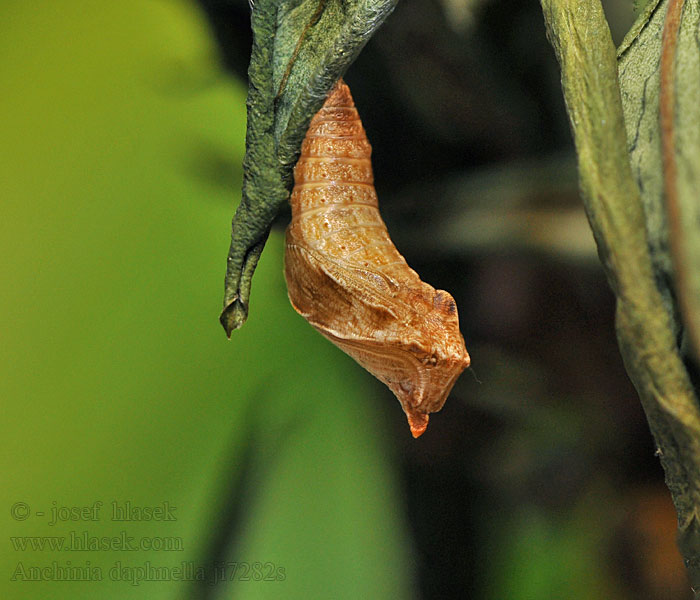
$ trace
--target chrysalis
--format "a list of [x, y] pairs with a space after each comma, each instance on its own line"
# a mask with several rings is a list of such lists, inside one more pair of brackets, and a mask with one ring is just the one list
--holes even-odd
[[416, 438], [426, 430], [430, 413], [441, 409], [457, 378], [471, 362], [459, 329], [456, 305], [451, 295], [422, 282], [393, 245], [379, 213], [370, 159], [371, 149], [348, 87], [341, 79], [331, 91], [324, 105], [311, 122], [294, 172], [295, 184], [291, 197], [292, 219], [286, 234], [285, 274], [291, 305], [317, 330], [388, 386], [398, 398], [407, 417], [412, 434]]

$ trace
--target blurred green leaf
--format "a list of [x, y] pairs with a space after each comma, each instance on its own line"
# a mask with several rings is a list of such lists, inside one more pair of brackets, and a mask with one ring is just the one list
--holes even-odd
[[498, 524], [489, 555], [491, 559], [486, 571], [490, 597], [523, 600], [563, 598], [570, 600], [598, 600], [602, 598], [624, 598], [611, 579], [607, 556], [601, 555], [601, 550], [608, 542], [615, 516], [609, 510], [609, 505], [599, 500], [606, 497], [614, 504], [615, 495], [607, 482], [598, 479], [587, 489], [577, 505], [556, 515], [549, 513], [540, 506], [529, 504], [514, 507], [505, 517], [501, 514], [495, 520]]
[[[192, 3], [176, 0], [145, 3], [134, 0], [96, 7], [80, 0], [0, 4], [0, 64], [3, 207], [0, 241], [0, 309], [3, 315], [0, 372], [2, 407], [2, 527], [8, 536], [69, 536], [71, 531], [99, 537], [174, 538], [182, 540], [182, 551], [18, 551], [5, 538], [0, 596], [9, 600], [44, 597], [59, 600], [186, 597], [199, 587], [174, 576], [133, 585], [110, 572], [118, 561], [133, 576], [145, 565], [173, 569], [185, 563], [203, 567], [220, 532], [221, 517], [234, 501], [242, 504], [238, 561], [272, 561], [288, 570], [286, 582], [241, 582], [235, 597], [301, 598], [302, 581], [325, 587], [328, 597], [406, 597], [408, 553], [396, 489], [377, 422], [373, 382], [340, 352], [310, 329], [289, 305], [282, 275], [283, 236], [274, 234], [259, 273], [259, 314], [233, 343], [225, 341], [214, 319], [220, 284], [218, 260], [229, 242], [221, 224], [227, 220], [229, 190], [207, 184], [192, 168], [199, 164], [201, 148], [239, 164], [243, 153], [244, 89], [221, 72], [209, 33]], [[100, 568], [103, 581], [10, 581], [16, 566], [49, 567], [56, 565]], [[175, 522], [121, 522], [110, 519], [111, 501], [151, 507], [166, 501], [177, 508]], [[247, 452], [258, 462], [271, 447], [276, 451], [273, 468], [254, 470], [254, 495], [233, 488]], [[92, 505], [103, 501], [100, 520], [50, 522], [52, 508]], [[33, 512], [27, 520], [13, 520], [9, 510], [14, 502], [26, 502]], [[279, 520], [281, 507], [289, 511], [290, 521]]]

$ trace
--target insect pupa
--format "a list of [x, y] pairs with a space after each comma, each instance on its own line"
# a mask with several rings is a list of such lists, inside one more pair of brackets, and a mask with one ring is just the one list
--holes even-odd
[[290, 300], [295, 310], [322, 334], [390, 388], [400, 402], [414, 437], [420, 436], [427, 427], [430, 413], [441, 410], [455, 382], [470, 361], [460, 330], [455, 301], [448, 292], [436, 289], [421, 280], [394, 246], [379, 212], [370, 158], [371, 148], [347, 85], [341, 79], [330, 92], [323, 106], [311, 121], [294, 172], [295, 185], [291, 197], [292, 219], [286, 233], [285, 274]]

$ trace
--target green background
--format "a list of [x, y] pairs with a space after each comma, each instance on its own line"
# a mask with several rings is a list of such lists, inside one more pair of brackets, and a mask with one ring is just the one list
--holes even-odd
[[[228, 342], [217, 320], [234, 198], [239, 195], [245, 124], [245, 85], [224, 74], [202, 15], [189, 3], [173, 0], [98, 3], [63, 0], [59, 2], [4, 2], [0, 9], [0, 175], [2, 202], [0, 257], [2, 467], [2, 598], [182, 598], [206, 596], [245, 598], [393, 598], [410, 596], [412, 560], [389, 453], [384, 445], [375, 382], [303, 322], [290, 308], [282, 275], [283, 235], [272, 234], [255, 278], [249, 323]], [[184, 561], [201, 568], [210, 557], [213, 543], [227, 537], [222, 516], [238, 505], [234, 542], [218, 555], [229, 561], [271, 563], [284, 569], [284, 581], [234, 580], [212, 590], [183, 581], [141, 582], [112, 581], [113, 565], [175, 567]], [[180, 539], [182, 551], [20, 551], [6, 536], [62, 536], [79, 534]], [[25, 569], [53, 564], [101, 568], [103, 582], [11, 582], [20, 562]], [[112, 522], [112, 502], [152, 507], [167, 502], [176, 508], [176, 521]], [[51, 508], [90, 506], [103, 501], [98, 521], [66, 521], [51, 525]], [[31, 512], [25, 520], [12, 519], [11, 506], [24, 502]]]

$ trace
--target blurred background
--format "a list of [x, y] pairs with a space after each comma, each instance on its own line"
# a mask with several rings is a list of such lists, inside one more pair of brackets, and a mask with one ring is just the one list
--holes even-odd
[[[414, 441], [394, 395], [308, 326], [289, 306], [282, 274], [283, 232], [289, 213], [280, 216], [254, 279], [249, 322], [228, 342], [218, 322], [231, 218], [240, 193], [245, 130], [245, 77], [251, 41], [247, 0], [125, 0], [115, 3], [4, 0], [0, 5], [0, 229], [0, 395], [2, 410], [2, 599], [94, 599], [400, 598], [682, 600], [691, 597], [675, 541], [675, 516], [638, 399], [624, 372], [614, 336], [612, 299], [578, 197], [574, 157], [554, 60], [537, 3], [523, 0], [404, 0], [346, 75], [374, 149], [375, 178], [383, 214], [397, 245], [425, 281], [454, 293], [472, 364], [422, 438]], [[617, 44], [634, 19], [632, 0], [604, 2]]]

